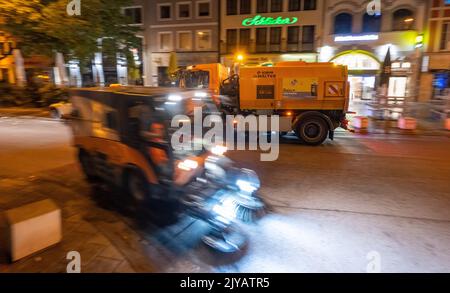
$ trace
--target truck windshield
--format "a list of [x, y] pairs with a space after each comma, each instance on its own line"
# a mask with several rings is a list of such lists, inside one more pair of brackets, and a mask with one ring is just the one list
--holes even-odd
[[208, 88], [209, 86], [209, 81], [210, 77], [208, 71], [191, 71], [187, 70], [179, 73], [178, 83], [179, 87], [184, 88], [197, 89], [201, 89]]

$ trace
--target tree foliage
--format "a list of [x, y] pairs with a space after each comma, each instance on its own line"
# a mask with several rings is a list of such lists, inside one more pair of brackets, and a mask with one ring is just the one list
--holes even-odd
[[94, 53], [99, 51], [98, 44], [98, 39], [108, 39], [103, 45], [102, 51], [125, 53], [128, 57], [130, 48], [137, 48], [138, 40], [136, 34], [138, 29], [127, 24], [128, 20], [121, 12], [121, 8], [132, 4], [131, 0], [81, 0], [81, 15], [68, 16], [67, 11], [68, 0], [0, 0], [0, 30], [12, 35], [18, 42], [18, 47], [27, 55], [35, 54], [52, 56], [56, 52], [61, 52], [70, 58], [85, 60], [91, 58]]

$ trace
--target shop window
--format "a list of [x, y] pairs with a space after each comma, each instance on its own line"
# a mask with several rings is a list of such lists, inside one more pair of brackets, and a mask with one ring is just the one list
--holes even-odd
[[289, 0], [288, 10], [291, 11], [300, 11], [301, 9], [301, 0]]
[[382, 16], [380, 15], [370, 15], [366, 13], [363, 17], [363, 32], [380, 32], [381, 28], [381, 20]]
[[334, 23], [334, 34], [348, 34], [352, 33], [353, 17], [351, 14], [347, 13], [342, 13], [337, 15], [336, 15]]
[[407, 9], [398, 9], [400, 10], [396, 10], [393, 14], [393, 31], [409, 30], [413, 29], [415, 20], [413, 12]]
[[238, 6], [237, 4], [237, 0], [227, 0], [227, 15], [237, 15], [237, 10]]
[[340, 55], [333, 60], [334, 63], [347, 66], [349, 70], [380, 70], [380, 63], [375, 59], [371, 56], [367, 54], [356, 52], [351, 52], [351, 53]]
[[316, 0], [304, 0], [304, 10], [316, 10]]
[[393, 97], [404, 97], [406, 96], [407, 78], [408, 77], [390, 77], [389, 81], [388, 96]]
[[240, 14], [250, 14], [251, 12], [251, 0], [241, 0], [240, 3]]
[[271, 0], [271, 12], [280, 12], [282, 11], [283, 1], [281, 0]]
[[257, 0], [257, 13], [267, 13], [268, 11], [268, 0]]
[[237, 39], [237, 30], [235, 29], [228, 29], [226, 33], [227, 37], [227, 52], [230, 53], [234, 53], [235, 49], [236, 51]]

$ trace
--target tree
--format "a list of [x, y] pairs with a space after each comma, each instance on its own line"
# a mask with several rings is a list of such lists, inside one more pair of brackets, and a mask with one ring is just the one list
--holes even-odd
[[34, 54], [52, 56], [57, 52], [61, 52], [69, 58], [81, 60], [90, 60], [95, 52], [99, 51], [98, 40], [107, 38], [109, 42], [103, 42], [102, 51], [121, 53], [126, 56], [130, 56], [129, 50], [136, 47], [139, 41], [136, 35], [138, 28], [127, 25], [128, 19], [121, 12], [121, 7], [129, 6], [132, 2], [131, 0], [81, 0], [81, 16], [68, 16], [66, 8], [69, 0], [0, 0], [0, 30], [12, 35], [17, 39], [18, 46], [26, 56]]

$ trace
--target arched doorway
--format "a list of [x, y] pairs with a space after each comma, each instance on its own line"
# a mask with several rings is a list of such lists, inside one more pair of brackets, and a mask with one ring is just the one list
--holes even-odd
[[334, 63], [347, 66], [349, 71], [350, 93], [350, 108], [356, 108], [359, 104], [363, 104], [367, 101], [370, 101], [374, 97], [376, 88], [376, 77], [381, 68], [381, 63], [374, 55], [369, 52], [362, 50], [351, 50], [340, 53], [329, 61]]

